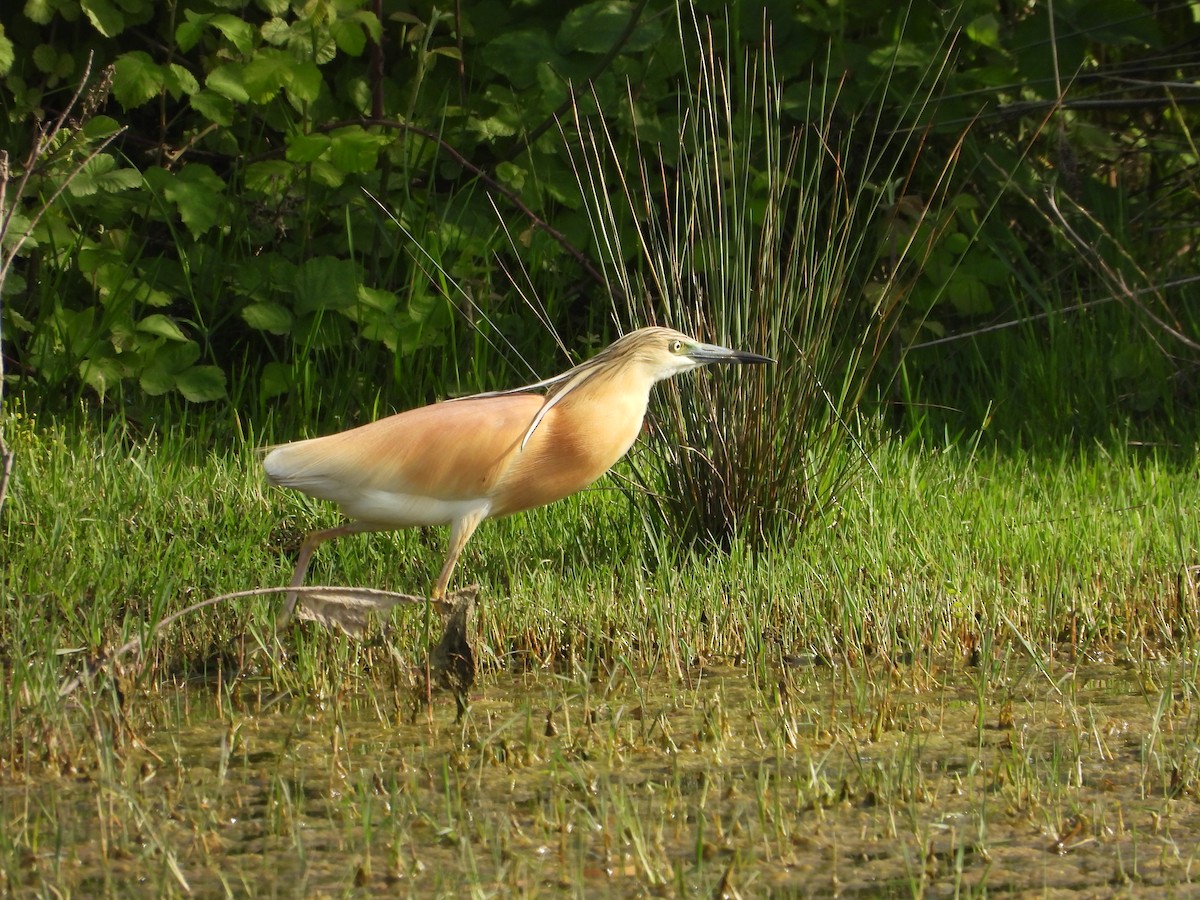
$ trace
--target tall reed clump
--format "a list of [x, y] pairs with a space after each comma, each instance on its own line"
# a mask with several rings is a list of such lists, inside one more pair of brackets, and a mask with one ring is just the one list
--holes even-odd
[[[710, 27], [681, 28], [681, 40], [699, 43], [698, 64], [680, 108], [677, 147], [640, 144], [634, 158], [623, 160], [611, 133], [575, 114], [581, 142], [573, 158], [613, 296], [613, 315], [621, 326], [660, 321], [705, 339], [772, 355], [776, 366], [664, 384], [649, 468], [641, 473], [655, 511], [688, 543], [726, 546], [739, 539], [753, 548], [799, 533], [868, 461], [859, 407], [883, 358], [900, 354], [893, 336], [905, 295], [905, 262], [928, 253], [932, 242], [926, 224], [946, 201], [950, 165], [922, 189], [921, 203], [905, 203], [920, 131], [837, 115], [838, 85], [816, 78], [799, 114], [776, 76], [769, 45], [734, 73]], [[916, 125], [929, 98], [916, 97], [900, 116]]]

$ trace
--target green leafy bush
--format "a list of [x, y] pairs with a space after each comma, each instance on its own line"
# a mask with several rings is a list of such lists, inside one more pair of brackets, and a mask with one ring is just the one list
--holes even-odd
[[[92, 159], [31, 235], [21, 271], [6, 284], [2, 316], [11, 374], [45, 397], [71, 396], [81, 387], [110, 399], [166, 393], [203, 401], [228, 395], [254, 412], [269, 409], [271, 398], [357, 373], [347, 390], [394, 390], [396, 404], [487, 381], [512, 382], [513, 347], [544, 358], [553, 346], [545, 321], [577, 346], [607, 328], [609, 299], [570, 158], [582, 125], [602, 123], [612, 142], [613, 167], [656, 156], [668, 170], [679, 164], [680, 101], [700, 51], [678, 41], [680, 9], [665, 0], [604, 0], [563, 6], [468, 0], [449, 9], [398, 0], [182, 0], [30, 0], [0, 12], [0, 142], [20, 160], [39, 122], [61, 111], [92, 53], [95, 83], [76, 126], [34, 173], [18, 214], [53, 195], [86, 147], [121, 126], [127, 129], [111, 148]], [[881, 260], [877, 280], [893, 279], [906, 288], [898, 349], [1011, 322], [1043, 321], [1107, 294], [1148, 337], [1185, 349], [1172, 334], [1193, 335], [1186, 248], [1194, 244], [1195, 154], [1186, 89], [1195, 64], [1187, 49], [1199, 29], [1187, 7], [1149, 7], [1132, 0], [1061, 0], [1051, 5], [972, 0], [952, 8], [924, 0], [846, 4], [703, 3], [684, 8], [682, 21], [707, 16], [732, 68], [769, 43], [779, 81], [781, 126], [804, 130], [813, 96], [837, 97], [827, 121], [834, 136], [855, 131], [844, 161], [856, 166], [898, 130], [921, 143], [911, 169], [873, 187], [894, 215], [870, 225], [906, 252]], [[971, 353], [899, 352], [906, 410], [986, 404], [999, 346], [968, 342]], [[1120, 264], [1106, 269], [1086, 248]], [[1115, 389], [1109, 412], [1125, 408]], [[1101, 358], [1093, 377], [1109, 378]]]

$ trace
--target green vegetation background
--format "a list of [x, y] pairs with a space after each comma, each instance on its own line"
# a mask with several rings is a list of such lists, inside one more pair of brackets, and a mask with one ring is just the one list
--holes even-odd
[[[6, 448], [16, 463], [0, 502], [0, 894], [113, 896], [321, 890], [336, 894], [566, 890], [562, 872], [612, 892], [841, 891], [849, 869], [898, 895], [1053, 887], [1051, 857], [1094, 894], [1190, 879], [1200, 768], [1200, 484], [1195, 475], [1200, 4], [1190, 0], [737, 3], [333, 0], [7, 0], [0, 4], [0, 144], [14, 176], [0, 206], [0, 470]], [[333, 522], [330, 506], [265, 486], [257, 448], [464, 392], [513, 386], [558, 372], [628, 327], [653, 319], [779, 357], [770, 371], [708, 372], [658, 388], [649, 438], [593, 490], [481, 529], [460, 561], [461, 582], [479, 581], [477, 694], [461, 726], [440, 700], [424, 723], [410, 724], [418, 664], [441, 626], [427, 609], [398, 612], [364, 642], [306, 625], [275, 635], [276, 597], [225, 603], [155, 626], [206, 597], [288, 581], [301, 534]], [[332, 541], [315, 556], [309, 581], [424, 592], [446, 549], [437, 529]], [[109, 651], [136, 637], [146, 650], [113, 661]]]
[[[182, 403], [208, 403], [235, 410], [247, 428], [282, 438], [335, 427], [458, 392], [516, 384], [566, 367], [553, 334], [582, 356], [614, 335], [615, 306], [572, 159], [583, 129], [603, 123], [612, 139], [611, 166], [651, 157], [667, 171], [679, 163], [679, 131], [702, 51], [691, 17], [708, 18], [732, 74], [767, 52], [780, 86], [779, 127], [803, 139], [815, 136], [812, 96], [834, 96], [826, 135], [870, 121], [839, 166], [900, 128], [913, 134], [890, 180], [858, 186], [881, 196], [874, 228], [876, 271], [857, 273], [847, 289], [866, 296], [889, 273], [903, 288], [903, 306], [872, 395], [903, 431], [941, 442], [981, 430], [1027, 446], [1121, 435], [1186, 443], [1195, 419], [1196, 50], [1200, 30], [1195, 3], [967, 1], [951, 9], [921, 0], [848, 4], [600, 2], [577, 4], [461, 1], [448, 7], [382, 0], [185, 0], [29, 0], [0, 11], [0, 139], [18, 172], [37, 123], [64, 110], [92, 55], [91, 78], [76, 124], [39, 163], [8, 240], [96, 143], [125, 129], [79, 173], [35, 228], [5, 288], [2, 323], [8, 388], [32, 411], [84, 404], [141, 421], [170, 421]], [[645, 214], [666, 209], [668, 198], [650, 193]], [[945, 199], [926, 219], [916, 216], [936, 193]], [[914, 115], [912, 97], [928, 92], [931, 100]]]

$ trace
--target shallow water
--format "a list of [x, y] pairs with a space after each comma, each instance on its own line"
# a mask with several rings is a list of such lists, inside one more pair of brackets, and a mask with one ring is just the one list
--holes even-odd
[[1174, 663], [1048, 665], [1022, 660], [984, 672], [959, 662], [847, 670], [815, 665], [776, 669], [759, 680], [742, 668], [698, 669], [665, 677], [617, 670], [605, 677], [492, 674], [477, 684], [467, 718], [455, 724], [453, 701], [443, 697], [413, 721], [404, 692], [362, 693], [325, 701], [269, 698], [262, 684], [246, 680], [218, 706], [216, 685], [200, 684], [128, 695], [123, 717], [80, 712], [80, 728], [99, 751], [74, 770], [2, 771], [3, 891], [13, 895], [147, 896], [462, 895], [470, 885], [480, 894], [694, 895], [951, 895], [963, 891], [1111, 894], [1190, 893], [1200, 835], [1198, 721], [1193, 673]]

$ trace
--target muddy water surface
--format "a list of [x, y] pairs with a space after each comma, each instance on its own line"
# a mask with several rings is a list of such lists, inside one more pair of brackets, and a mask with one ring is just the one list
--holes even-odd
[[1102, 896], [1188, 896], [1200, 872], [1200, 727], [1192, 671], [1174, 663], [1048, 665], [1025, 662], [984, 671], [961, 663], [857, 670], [815, 665], [780, 668], [759, 678], [734, 668], [656, 675], [619, 671], [599, 677], [490, 675], [477, 685], [466, 720], [454, 723], [454, 702], [444, 698], [414, 720], [402, 695], [365, 692], [331, 701], [270, 697], [248, 680], [219, 705], [214, 684], [127, 694], [124, 714], [80, 721], [98, 751], [78, 767], [2, 773], [4, 893], [16, 896], [449, 896], [478, 895], [706, 896], [946, 896], [974, 892]]

